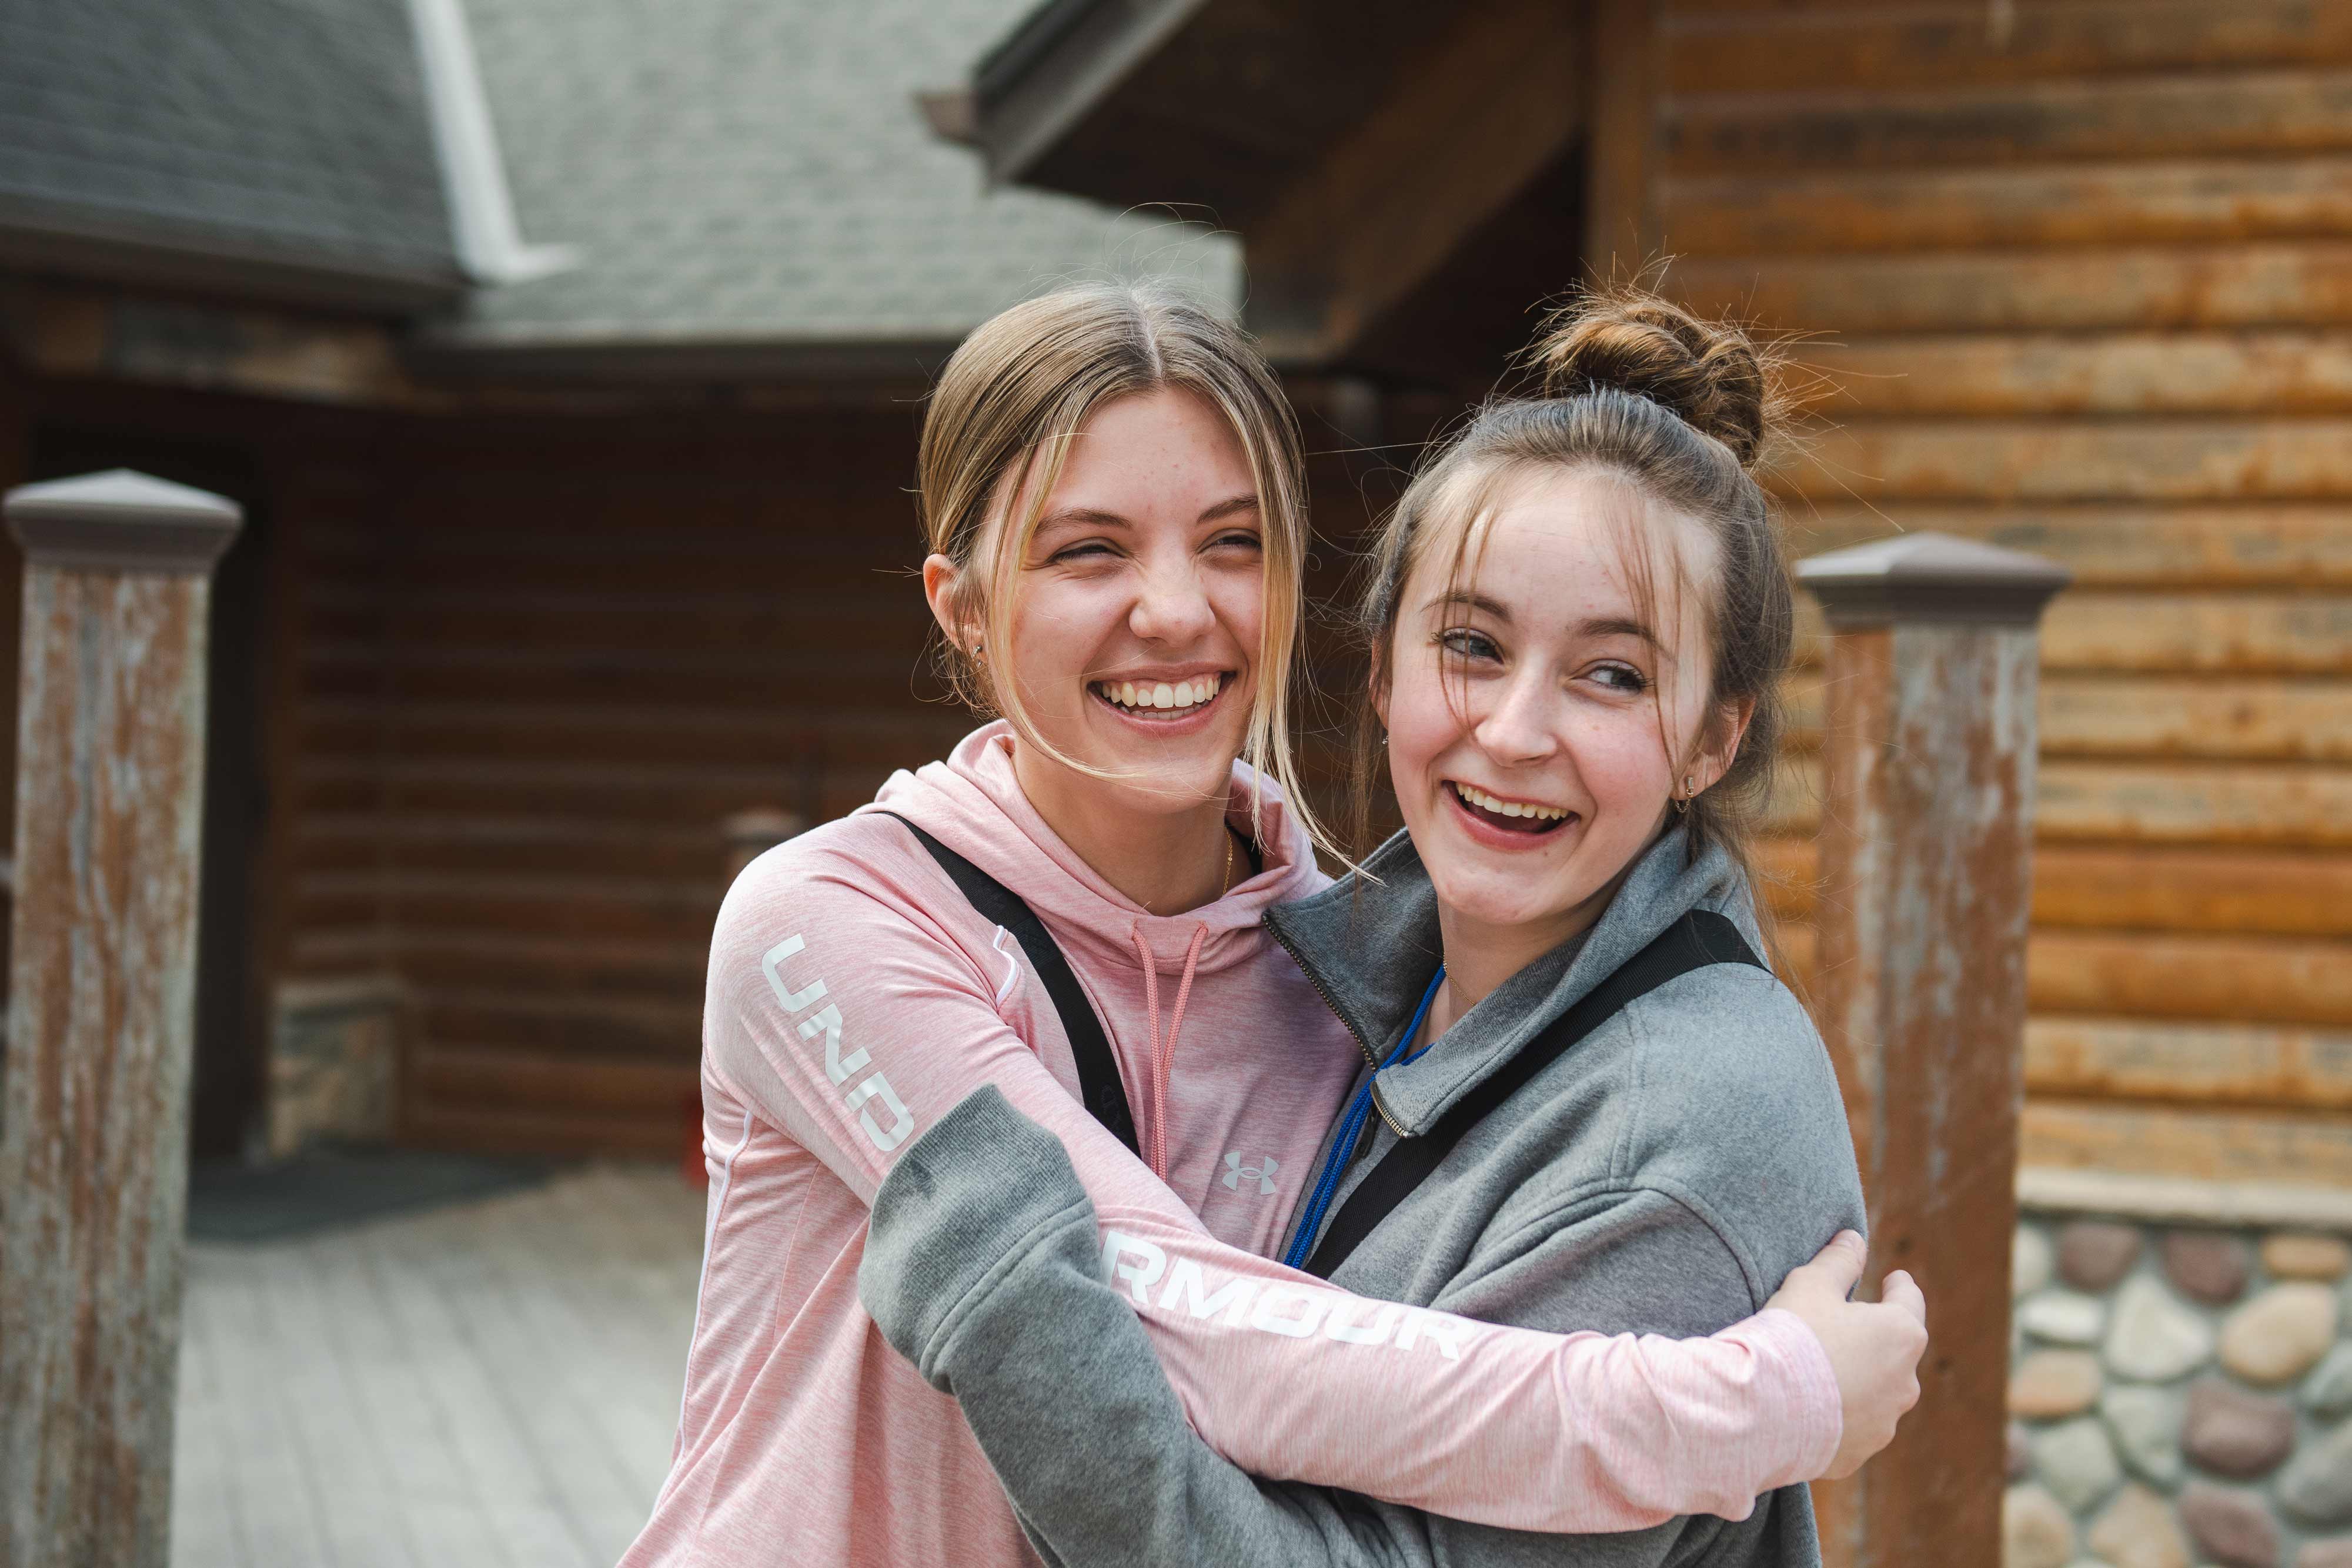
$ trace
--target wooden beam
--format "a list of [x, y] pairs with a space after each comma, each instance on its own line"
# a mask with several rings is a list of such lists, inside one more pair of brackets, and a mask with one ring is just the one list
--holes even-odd
[[1910, 86], [1939, 90], [1969, 83], [2076, 77], [2122, 76], [2178, 70], [2335, 65], [2352, 61], [2352, 13], [2305, 0], [2108, 0], [2011, 7], [2006, 26], [1979, 0], [1947, 0], [1864, 12], [1816, 9], [1744, 16], [1677, 16], [1669, 37], [1668, 83], [1675, 94], [1802, 92], [1866, 85], [1884, 90]]
[[2041, 716], [2044, 757], [2170, 757], [2352, 763], [2352, 684], [2334, 679], [2244, 679], [2211, 680], [2058, 675], [2044, 682]]
[[1644, 0], [1596, 0], [1591, 11], [1591, 129], [1588, 142], [1584, 256], [1588, 275], [1612, 281], [1638, 274], [1654, 259], [1659, 237], [1653, 196], [1659, 152], [1657, 121], [1661, 53], [1656, 6]]
[[2223, 246], [2086, 247], [2040, 254], [1947, 252], [1916, 256], [1694, 259], [1675, 268], [1671, 280], [1677, 293], [1703, 310], [1756, 319], [1771, 328], [1840, 333], [2185, 329], [2352, 324], [2352, 244], [2333, 240], [2248, 242]]
[[1923, 420], [1854, 421], [1819, 434], [1773, 482], [1782, 496], [1843, 498], [2051, 502], [2134, 499], [2189, 503], [2260, 500], [2331, 500], [2352, 492], [2352, 420], [2338, 418], [2195, 419], [2151, 417], [2125, 421], [2088, 418], [1979, 421]]
[[695, 1100], [698, 1081], [693, 1061], [660, 1062], [639, 1060], [583, 1058], [575, 1052], [435, 1045], [421, 1049], [409, 1082], [428, 1104], [463, 1105], [488, 1112], [639, 1118], [673, 1128], [680, 1122], [677, 1108]]
[[2018, 1195], [2021, 1210], [2072, 1218], [2090, 1215], [2209, 1229], [2280, 1229], [2352, 1232], [2352, 1190], [2318, 1185], [2315, 1179], [2300, 1173], [2280, 1181], [2221, 1180], [2165, 1175], [2125, 1174], [2029, 1165], [2019, 1170]]
[[27, 558], [18, 732], [15, 892], [5, 1082], [0, 1082], [0, 1557], [15, 1568], [163, 1567], [168, 1547], [193, 1049], [210, 572], [242, 520], [225, 498], [124, 472], [16, 488], [7, 496], [7, 519]]
[[2274, 852], [2164, 847], [2109, 847], [2047, 844], [2037, 849], [2034, 916], [2038, 925], [2352, 937], [2352, 856], [2305, 850]]
[[1779, 95], [1733, 94], [1672, 100], [1662, 114], [1661, 140], [1673, 170], [1692, 174], [1786, 169], [1972, 166], [2099, 158], [2282, 154], [2352, 150], [2352, 74], [2327, 70], [2252, 71], [2007, 83], [1946, 91], [1906, 88]]
[[1859, 504], [1824, 500], [1790, 508], [1785, 525], [1805, 550], [1827, 550], [1904, 532], [1939, 531], [2042, 554], [2070, 565], [2084, 588], [2352, 590], [2352, 517], [2342, 505], [2246, 501], [2118, 505], [2106, 501], [2005, 503], [1965, 500]]
[[1464, 8], [1461, 25], [1353, 132], [1339, 142], [1248, 235], [1249, 319], [1277, 362], [1312, 365], [1342, 358], [1418, 285], [1434, 273], [1475, 228], [1496, 214], [1567, 149], [1581, 126], [1582, 25], [1574, 8], [1546, 0], [1507, 0], [1501, 4]]
[[2336, 675], [2352, 674], [2352, 599], [2336, 595], [2143, 593], [2078, 593], [2053, 609], [2044, 664], [2052, 671], [2178, 673], [2259, 675]]
[[[2303, 851], [2285, 852], [2164, 845], [2126, 847], [2044, 842], [2036, 847], [2032, 915], [2037, 932], [2059, 928], [2352, 938], [2352, 854]], [[1775, 915], [1785, 920], [1809, 921], [1814, 909], [1818, 873], [1816, 847], [1811, 839], [1774, 838], [1762, 841], [1754, 852]]]
[[[2053, 674], [2042, 683], [2040, 728], [2044, 758], [2191, 758], [2352, 763], [2352, 684], [2337, 679], [2192, 679], [2133, 674]], [[1815, 746], [1823, 695], [1817, 670], [1793, 674], [1785, 689], [1790, 720], [1788, 737], [1793, 749], [1807, 750]]]
[[2352, 1187], [2352, 1117], [2323, 1115], [2036, 1100], [2027, 1103], [2021, 1123], [2021, 1158], [2023, 1165], [2225, 1180]]
[[2035, 1012], [2126, 1014], [2158, 1019], [2227, 1019], [2352, 1030], [2352, 944], [2340, 939], [2301, 940], [2272, 936], [2042, 930], [2032, 937], [2028, 967], [2029, 995]]
[[1661, 224], [1679, 254], [1759, 256], [1977, 246], [2161, 243], [2344, 236], [2352, 233], [2352, 162], [2340, 156], [2149, 163], [2143, 162], [1961, 171], [1871, 171], [1771, 175], [1683, 176], [1662, 181], [1657, 199]]
[[[2140, 674], [2052, 674], [2042, 682], [2042, 754], [2045, 757], [2197, 757], [2252, 762], [2352, 762], [2352, 685], [2338, 679], [2168, 679]], [[1821, 737], [1821, 672], [1801, 669], [1788, 681], [1788, 747], [1796, 753], [1813, 749]]]
[[237, 307], [74, 286], [17, 283], [7, 286], [0, 317], [14, 322], [13, 345], [27, 367], [46, 376], [103, 378], [353, 406], [422, 407], [435, 401], [411, 381], [401, 362], [395, 332], [383, 323], [348, 317], [258, 307]]
[[[2352, 780], [2342, 768], [2174, 761], [2119, 762], [2053, 759], [2039, 768], [2035, 820], [2040, 842], [2170, 844], [2301, 850], [2307, 852], [2352, 848]], [[1765, 816], [1764, 831], [1780, 834], [1811, 833], [1821, 822], [1821, 773], [1814, 758], [1798, 758], [1784, 763]]]
[[1912, 335], [1795, 345], [1810, 404], [1833, 420], [1882, 416], [2070, 414], [2253, 414], [2270, 417], [2352, 413], [2352, 334], [2340, 329], [2275, 329], [2236, 332], [2124, 332], [2077, 339], [2032, 334]]
[[2352, 1035], [2335, 1030], [2238, 1022], [2172, 1022], [2128, 1017], [2059, 1015], [2031, 1019], [2027, 1030], [2026, 1071], [2028, 1092], [2045, 1097], [2169, 1103], [2200, 1106], [2237, 1106], [2291, 1111], [2352, 1111]]
[[2137, 764], [2053, 761], [2041, 770], [2035, 815], [2041, 841], [2080, 841], [2253, 846], [2315, 852], [2352, 847], [2352, 780], [2342, 768], [2244, 765]]
[[2017, 1117], [2021, 1091], [2034, 772], [2035, 622], [2067, 574], [2048, 561], [1948, 537], [1924, 536], [1811, 558], [1798, 570], [1833, 627], [1822, 761], [1825, 783], [1817, 956], [1808, 991], [1844, 1092], [1871, 1221], [1870, 1279], [1907, 1268], [1940, 1310], [1936, 1349], [1919, 1369], [1923, 1406], [1934, 1413], [1932, 1443], [1915, 1427], [1852, 1480], [1819, 1487], [1823, 1558], [1837, 1568], [1904, 1568], [1925, 1562], [1989, 1563], [1998, 1555]]

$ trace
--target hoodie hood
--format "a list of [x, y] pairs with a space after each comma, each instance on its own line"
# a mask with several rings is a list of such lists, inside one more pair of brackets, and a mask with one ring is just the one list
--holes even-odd
[[865, 811], [887, 811], [913, 821], [1015, 893], [1064, 936], [1070, 936], [1094, 964], [1135, 969], [1142, 967], [1133, 942], [1138, 934], [1161, 964], [1177, 963], [1201, 936], [1197, 968], [1208, 973], [1254, 959], [1264, 950], [1264, 920], [1271, 906], [1308, 896], [1329, 885], [1277, 785], [1237, 760], [1233, 768], [1226, 821], [1249, 839], [1253, 802], [1261, 803], [1260, 871], [1239, 881], [1213, 904], [1171, 915], [1153, 915], [1114, 889], [1051, 829], [1024, 794], [1013, 771], [1013, 731], [1000, 719], [968, 735], [944, 760], [892, 775]]
[[[1424, 1133], [1449, 1109], [1685, 913], [1705, 908], [1729, 917], [1757, 951], [1765, 951], [1743, 874], [1727, 852], [1712, 844], [1693, 856], [1686, 831], [1675, 826], [1642, 854], [1594, 927], [1535, 960], [1483, 998], [1419, 1058], [1379, 1071], [1375, 1086], [1383, 1114], [1412, 1136]], [[1366, 860], [1363, 870], [1269, 917], [1276, 935], [1377, 1060], [1402, 1034], [1443, 957], [1436, 895], [1411, 839], [1400, 831]]]

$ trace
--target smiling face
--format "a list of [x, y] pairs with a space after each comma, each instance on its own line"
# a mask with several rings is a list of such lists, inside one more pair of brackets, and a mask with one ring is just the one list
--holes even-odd
[[[1024, 785], [1048, 812], [1056, 798], [1097, 811], [1162, 814], [1223, 801], [1255, 700], [1265, 591], [1265, 551], [1256, 485], [1243, 445], [1216, 407], [1188, 391], [1163, 389], [1115, 399], [1096, 408], [1077, 431], [1025, 548], [995, 574], [995, 591], [1009, 595], [1009, 647], [985, 649], [987, 680], [1012, 685], [1038, 740], [1082, 768], [1058, 767], [1029, 747], [1018, 750]], [[997, 506], [989, 526], [998, 531], [1026, 515], [1034, 497], [1025, 492]], [[954, 630], [968, 647], [979, 622], [965, 617]], [[981, 545], [974, 568], [996, 557], [992, 538]]]
[[1449, 959], [1461, 941], [1504, 943], [1522, 963], [1591, 925], [1635, 858], [1658, 836], [1686, 776], [1700, 791], [1719, 777], [1738, 747], [1738, 715], [1706, 716], [1710, 662], [1704, 601], [1715, 570], [1712, 542], [1698, 526], [1646, 502], [1632, 484], [1603, 469], [1549, 470], [1512, 476], [1501, 484], [1456, 572], [1456, 535], [1433, 539], [1402, 585], [1380, 697], [1395, 795], [1444, 914]]

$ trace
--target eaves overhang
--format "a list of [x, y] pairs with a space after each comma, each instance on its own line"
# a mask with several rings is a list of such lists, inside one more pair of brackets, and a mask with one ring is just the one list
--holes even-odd
[[1208, 0], [1045, 0], [977, 64], [971, 79], [975, 140], [990, 178], [997, 183], [1032, 184], [1121, 205], [1132, 195], [1093, 187], [1083, 167], [1056, 157], [1074, 131], [1110, 99], [1139, 65], [1208, 4]]
[[316, 245], [290, 243], [274, 235], [138, 216], [13, 195], [0, 195], [0, 267], [34, 274], [103, 280], [164, 291], [313, 307], [388, 317], [407, 317], [452, 305], [467, 294], [471, 281], [457, 266], [424, 259], [407, 264], [375, 254], [340, 255]]
[[1160, 206], [1242, 233], [1281, 201], [1412, 69], [1416, 57], [1458, 22], [1455, 8], [1413, 0], [1045, 0], [973, 68], [966, 102], [936, 99], [924, 105], [936, 128], [977, 148], [992, 180], [1082, 196], [1116, 208]]
[[558, 386], [576, 390], [676, 390], [695, 387], [763, 387], [818, 389], [846, 401], [887, 401], [919, 395], [931, 382], [960, 340], [950, 337], [815, 340], [801, 338], [583, 338], [508, 340], [441, 333], [430, 329], [410, 335], [403, 345], [402, 361], [422, 383], [443, 385]]

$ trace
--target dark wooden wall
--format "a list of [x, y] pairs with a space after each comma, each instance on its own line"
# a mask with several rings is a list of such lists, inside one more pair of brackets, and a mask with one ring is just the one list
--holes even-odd
[[410, 428], [394, 449], [297, 469], [287, 504], [304, 517], [289, 791], [286, 973], [313, 977], [386, 969], [409, 982], [415, 998], [402, 1101], [403, 1134], [417, 1141], [502, 1148], [671, 1151], [694, 1081], [705, 952], [722, 883], [721, 820], [746, 808], [785, 808], [821, 821], [866, 800], [888, 771], [938, 756], [968, 725], [917, 669], [928, 617], [913, 571], [921, 559], [909, 496], [910, 412], [796, 411], [761, 418], [583, 420]]
[[[294, 726], [287, 757], [285, 975], [393, 972], [415, 990], [400, 1123], [409, 1140], [482, 1148], [674, 1152], [694, 1087], [707, 944], [722, 886], [721, 819], [749, 808], [783, 808], [819, 822], [867, 800], [888, 772], [941, 756], [972, 722], [928, 672], [912, 476], [916, 416], [906, 405], [699, 420], [555, 421], [409, 428], [392, 444], [289, 465], [282, 506], [300, 517]], [[1318, 585], [1328, 587], [1344, 560], [1327, 551]]]
[[[1824, 410], [1837, 423], [1784, 480], [1801, 549], [1822, 549], [1903, 528], [1937, 528], [2053, 555], [2078, 574], [2046, 623], [2026, 1162], [2207, 1176], [2352, 1182], [2352, 6], [2336, 0], [2054, 0], [1897, 5], [1879, 0], [1676, 0], [1658, 7], [1614, 6], [1620, 26], [1596, 68], [1618, 87], [1598, 126], [1601, 227], [1616, 248], [1675, 255], [1670, 285], [1703, 306], [1813, 335], [1797, 352], [1839, 382]], [[1781, 896], [1803, 958], [1810, 791], [1792, 791], [1780, 864], [1797, 880]]]
[[[724, 818], [749, 809], [781, 809], [819, 822], [867, 800], [888, 772], [940, 757], [973, 723], [929, 672], [912, 476], [918, 409], [910, 402], [726, 411], [433, 417], [294, 406], [255, 398], [33, 378], [0, 382], [0, 477], [13, 477], [38, 439], [88, 466], [183, 449], [241, 465], [270, 523], [232, 640], [252, 651], [261, 826], [236, 852], [251, 891], [246, 937], [251, 1006], [242, 1040], [213, 1042], [225, 1088], [209, 1149], [233, 1153], [265, 1090], [271, 996], [281, 983], [392, 977], [407, 988], [398, 1127], [406, 1141], [483, 1149], [674, 1155], [682, 1145], [695, 1077], [707, 945], [725, 878]], [[1314, 591], [1336, 594], [1380, 476], [1314, 409], [1304, 388], [1328, 543], [1318, 551]], [[1348, 687], [1356, 668], [1324, 625], [1309, 656], [1328, 684]], [[0, 631], [15, 624], [14, 550], [1, 568]], [[1328, 734], [1310, 750], [1326, 782], [1338, 775]]]

